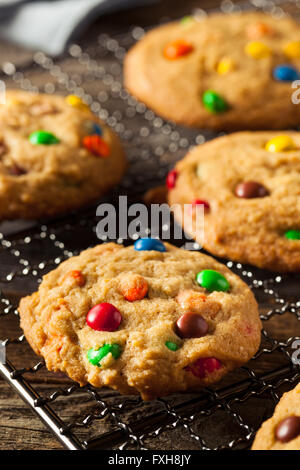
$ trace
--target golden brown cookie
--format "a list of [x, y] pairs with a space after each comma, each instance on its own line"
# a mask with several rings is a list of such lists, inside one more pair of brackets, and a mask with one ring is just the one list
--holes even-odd
[[197, 252], [189, 252], [153, 239], [140, 239], [132, 246], [127, 248], [112, 243], [99, 245], [63, 262], [59, 267], [45, 276], [37, 292], [21, 300], [19, 308], [22, 327], [28, 341], [37, 354], [44, 357], [49, 370], [63, 372], [82, 385], [89, 383], [97, 387], [109, 386], [124, 394], [140, 394], [144, 400], [188, 390], [197, 390], [220, 379], [224, 374], [246, 362], [253, 356], [259, 347], [261, 324], [255, 299], [247, 285], [227, 268], [211, 258]]
[[6, 104], [0, 106], [1, 129], [0, 134], [0, 219], [27, 218], [35, 218], [52, 215], [82, 206], [98, 198], [120, 181], [126, 169], [126, 162], [122, 148], [118, 138], [104, 123], [99, 120], [81, 100], [71, 95], [67, 97], [34, 94], [10, 89], [6, 96]]
[[300, 450], [300, 383], [291, 391], [284, 394], [276, 408], [273, 417], [263, 423], [256, 435], [252, 450]]
[[[276, 271], [300, 271], [300, 132], [243, 132], [221, 137], [194, 148], [170, 173], [167, 179], [169, 189], [168, 200], [170, 205], [177, 204], [174, 208], [174, 216], [181, 222], [181, 211], [185, 204], [193, 204], [185, 219], [185, 230], [209, 251], [217, 256], [230, 258], [237, 261]], [[198, 206], [204, 205], [204, 238], [196, 223]]]
[[279, 129], [300, 125], [300, 105], [292, 104], [292, 95], [295, 91], [290, 84], [300, 77], [300, 29], [298, 24], [289, 17], [275, 18], [267, 14], [256, 12], [230, 14], [214, 14], [205, 18], [197, 19], [192, 17], [158, 27], [146, 34], [129, 52], [126, 58], [124, 71], [126, 88], [136, 97], [165, 118], [185, 125], [206, 128], [227, 130], [248, 129]]

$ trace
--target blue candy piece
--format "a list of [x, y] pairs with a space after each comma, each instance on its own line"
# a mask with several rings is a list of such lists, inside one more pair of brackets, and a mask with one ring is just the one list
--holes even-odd
[[300, 74], [297, 69], [293, 66], [288, 64], [284, 65], [280, 65], [274, 68], [273, 72], [273, 76], [277, 81], [291, 82], [300, 78]]
[[164, 245], [160, 240], [151, 238], [141, 238], [134, 243], [134, 247], [136, 251], [155, 251], [164, 252], [167, 250], [166, 249]]
[[93, 123], [93, 133], [98, 135], [101, 136], [102, 136], [103, 132], [102, 133], [102, 129], [97, 123]]

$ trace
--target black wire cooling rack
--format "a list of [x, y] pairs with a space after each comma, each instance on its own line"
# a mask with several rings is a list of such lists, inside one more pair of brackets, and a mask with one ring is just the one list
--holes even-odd
[[[296, 362], [297, 350], [300, 346], [300, 321], [299, 275], [276, 275], [228, 261], [227, 265], [242, 277], [254, 291], [259, 302], [263, 326], [261, 349], [248, 365], [232, 373], [216, 387], [204, 389], [202, 393], [177, 395], [145, 403], [138, 397], [124, 397], [110, 390], [98, 390], [89, 385], [82, 388], [61, 375], [48, 372], [43, 361], [38, 362], [18, 328], [17, 304], [20, 298], [36, 289], [43, 275], [65, 259], [98, 242], [95, 232], [97, 221], [95, 206], [60, 217], [35, 223], [21, 222], [0, 224], [0, 334], [2, 339], [0, 353], [6, 352], [6, 360], [0, 362], [0, 373], [63, 444], [68, 449], [248, 449], [255, 433], [262, 421], [272, 414], [275, 405], [284, 391], [290, 389], [300, 381], [300, 369]], [[141, 27], [134, 27], [130, 32], [110, 37], [101, 33], [95, 44], [84, 50], [77, 44], [71, 45], [66, 56], [55, 61], [40, 52], [35, 54], [33, 62], [19, 70], [11, 63], [3, 64], [2, 78], [7, 85], [33, 91], [43, 91], [47, 93], [74, 93], [82, 97], [99, 117], [103, 119], [121, 136], [130, 162], [130, 169], [122, 184], [108, 199], [117, 205], [117, 194], [127, 194], [132, 201], [139, 201], [144, 190], [162, 182], [168, 170], [191, 146], [203, 143], [215, 134], [183, 129], [163, 120], [129, 95], [122, 87], [122, 61], [127, 49], [145, 33]], [[275, 15], [281, 15], [285, 9], [300, 12], [299, 2], [253, 1], [251, 5], [259, 6]], [[226, 12], [249, 5], [244, 4], [234, 5], [229, 1], [224, 1], [220, 8]], [[15, 348], [14, 355], [18, 360], [11, 362], [11, 348]], [[196, 15], [204, 15], [205, 11], [197, 10]], [[114, 62], [106, 60], [112, 55]]]

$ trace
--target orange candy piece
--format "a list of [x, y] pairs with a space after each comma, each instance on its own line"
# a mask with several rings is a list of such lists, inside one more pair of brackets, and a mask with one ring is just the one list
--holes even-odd
[[173, 60], [185, 55], [186, 55], [193, 51], [193, 45], [189, 43], [182, 39], [178, 39], [171, 42], [166, 45], [164, 49], [164, 57], [168, 59], [169, 60]]
[[148, 284], [146, 280], [141, 276], [137, 274], [128, 274], [122, 278], [120, 284], [120, 290], [125, 299], [131, 302], [134, 301], [143, 299], [146, 295], [148, 291]]
[[73, 270], [69, 272], [62, 278], [61, 284], [68, 280], [74, 280], [76, 284], [80, 287], [82, 287], [85, 283], [85, 278], [81, 271], [77, 270]]
[[199, 304], [201, 304], [207, 300], [207, 299], [206, 295], [205, 295], [200, 292], [192, 290], [183, 290], [177, 295], [176, 299], [180, 306], [184, 309], [189, 309], [196, 310], [199, 306]]
[[108, 157], [110, 152], [110, 149], [107, 143], [100, 136], [96, 134], [91, 134], [93, 135], [88, 135], [83, 138], [83, 145], [87, 150], [95, 155], [103, 157]]
[[265, 23], [261, 22], [257, 22], [257, 23], [250, 24], [247, 29], [247, 34], [248, 38], [253, 39], [258, 39], [273, 32], [271, 28]]

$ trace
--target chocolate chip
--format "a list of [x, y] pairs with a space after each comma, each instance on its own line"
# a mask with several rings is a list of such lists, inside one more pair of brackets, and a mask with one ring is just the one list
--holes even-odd
[[249, 182], [244, 182], [237, 185], [235, 191], [236, 196], [240, 198], [259, 198], [267, 196], [269, 192], [262, 184], [252, 181], [247, 181]]
[[208, 331], [208, 325], [206, 321], [202, 316], [195, 313], [186, 313], [179, 318], [176, 323], [176, 333], [182, 338], [198, 338], [206, 335]]
[[300, 435], [300, 417], [296, 416], [291, 416], [281, 421], [276, 428], [275, 433], [276, 439], [282, 443], [286, 443], [294, 439]]

